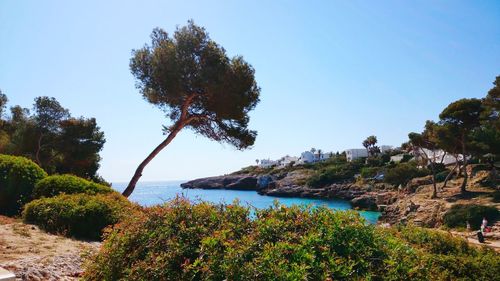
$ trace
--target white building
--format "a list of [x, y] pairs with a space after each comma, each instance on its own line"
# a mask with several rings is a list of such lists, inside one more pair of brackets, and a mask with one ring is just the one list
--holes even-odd
[[267, 159], [262, 159], [261, 161], [260, 159], [259, 166], [261, 168], [268, 168], [273, 167], [278, 165], [278, 161]]
[[390, 161], [395, 162], [393, 163], [398, 163], [402, 161], [404, 157], [404, 154], [402, 153], [400, 154], [394, 155], [390, 157]]
[[353, 160], [365, 157], [368, 157], [368, 153], [366, 149], [347, 149], [346, 151], [345, 149], [346, 157], [347, 161], [350, 162]]
[[306, 152], [301, 153], [301, 155], [298, 161], [299, 164], [303, 164], [316, 162], [315, 161], [316, 157], [315, 156], [312, 152], [308, 151], [304, 151]]
[[380, 148], [380, 152], [383, 153], [387, 151], [393, 150], [394, 148], [393, 146], [387, 145], [382, 145], [378, 148]]
[[431, 150], [423, 148], [419, 148], [415, 149], [411, 152], [415, 157], [417, 161], [422, 162], [426, 161], [428, 165], [431, 162], [439, 163], [443, 163], [444, 165], [448, 165], [455, 164], [458, 158], [458, 161], [463, 161], [463, 155], [459, 154], [457, 158], [454, 156], [442, 150]]
[[286, 155], [287, 156], [282, 157], [278, 162], [280, 167], [286, 167], [293, 164], [298, 162], [299, 160], [299, 158], [298, 157]]

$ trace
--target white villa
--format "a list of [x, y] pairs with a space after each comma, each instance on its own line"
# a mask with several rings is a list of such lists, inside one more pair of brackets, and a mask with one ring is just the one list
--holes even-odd
[[286, 167], [290, 165], [297, 165], [309, 163], [314, 163], [319, 161], [323, 161], [335, 155], [333, 152], [323, 153], [313, 153], [310, 151], [302, 152], [300, 157], [292, 156], [287, 155], [277, 160], [263, 159], [259, 161], [259, 167], [263, 168], [276, 167], [274, 166], [281, 167]]
[[[431, 162], [440, 163], [447, 165], [455, 164], [457, 161], [463, 161], [463, 155], [461, 154], [458, 155], [456, 159], [454, 155], [449, 154], [444, 151], [440, 149], [436, 150], [431, 150], [423, 148], [421, 149], [414, 149], [411, 153], [415, 157], [417, 161], [422, 162], [427, 162], [427, 164], [430, 164]], [[423, 154], [426, 153], [427, 157]], [[429, 160], [426, 159], [429, 158]]]
[[298, 162], [299, 158], [298, 157], [286, 155], [279, 160], [278, 160], [280, 168], [281, 167], [286, 167], [290, 165], [292, 165]]
[[[350, 162], [353, 160], [365, 157], [368, 157], [368, 153], [366, 149], [364, 148], [356, 148], [354, 149], [349, 149], [345, 150], [347, 161]], [[381, 153], [394, 149], [394, 147], [389, 145], [381, 145], [379, 148]]]
[[363, 149], [359, 148], [355, 149], [349, 149], [345, 150], [346, 158], [348, 162], [351, 162], [353, 160], [365, 157], [368, 157], [368, 153], [366, 149], [362, 148]]
[[259, 167], [264, 168], [268, 168], [273, 167], [277, 165], [278, 165], [278, 161], [267, 159], [263, 159], [259, 161]]

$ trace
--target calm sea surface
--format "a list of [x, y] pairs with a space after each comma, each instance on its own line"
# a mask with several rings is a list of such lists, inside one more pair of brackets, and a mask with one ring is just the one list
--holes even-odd
[[[324, 205], [330, 208], [340, 210], [346, 210], [351, 209], [349, 202], [342, 200], [312, 199], [306, 198], [282, 198], [260, 195], [254, 191], [226, 190], [183, 189], [179, 186], [183, 181], [166, 181], [164, 182], [141, 182], [137, 184], [136, 188], [130, 197], [131, 200], [145, 206], [150, 206], [163, 203], [174, 198], [178, 195], [182, 195], [194, 201], [201, 200], [216, 203], [232, 203], [234, 199], [239, 199], [242, 204], [247, 204], [259, 209], [268, 207], [272, 205], [274, 200], [278, 200], [282, 204], [287, 206], [304, 204], [306, 205], [310, 204], [314, 206]], [[371, 223], [376, 223], [380, 212], [360, 211], [361, 215]], [[113, 183], [113, 188], [119, 191], [125, 190], [127, 183]]]

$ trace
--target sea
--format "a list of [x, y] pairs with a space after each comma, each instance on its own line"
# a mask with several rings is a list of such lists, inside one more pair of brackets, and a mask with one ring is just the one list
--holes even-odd
[[[150, 206], [162, 204], [178, 196], [183, 196], [194, 202], [205, 201], [216, 203], [231, 203], [237, 198], [242, 205], [247, 205], [258, 209], [267, 208], [273, 205], [275, 200], [282, 204], [287, 206], [298, 205], [324, 206], [336, 210], [348, 210], [352, 208], [349, 202], [345, 200], [333, 199], [292, 198], [273, 197], [259, 194], [255, 191], [231, 190], [209, 189], [184, 189], [180, 187], [180, 184], [186, 181], [163, 181], [159, 182], [139, 182], [129, 199], [143, 206]], [[357, 211], [370, 223], [375, 224], [380, 216], [380, 212], [366, 211]], [[120, 192], [124, 190], [128, 183], [113, 183], [113, 188]]]

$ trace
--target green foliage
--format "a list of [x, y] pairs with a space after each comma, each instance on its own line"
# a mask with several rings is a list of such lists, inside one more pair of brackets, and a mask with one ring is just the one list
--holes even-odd
[[[214, 205], [206, 203], [192, 204], [185, 199], [179, 198], [160, 207], [149, 208], [140, 216], [133, 217], [116, 226], [107, 236], [98, 254], [87, 261], [83, 280], [430, 280], [493, 280], [499, 273], [500, 258], [494, 252], [470, 248], [465, 241], [439, 233], [416, 228], [384, 229], [366, 224], [360, 216], [353, 212], [337, 212], [326, 208], [288, 207], [276, 206], [262, 210], [256, 210], [251, 220], [249, 209], [238, 204], [226, 205]], [[458, 266], [450, 261], [457, 259]]]
[[54, 197], [37, 199], [25, 205], [23, 213], [23, 218], [24, 222], [37, 225], [47, 231], [52, 233], [63, 234], [69, 237], [74, 237], [84, 239], [99, 240], [104, 230], [107, 226], [115, 224], [125, 217], [134, 215], [136, 207], [125, 198], [117, 193], [93, 195], [84, 194], [60, 195]]
[[14, 215], [18, 214], [25, 203], [31, 200], [31, 195], [35, 185], [37, 182], [47, 176], [47, 175], [38, 165], [27, 158], [0, 154], [0, 214], [10, 215]]
[[[410, 226], [399, 228], [397, 232], [393, 229], [395, 236], [409, 244], [418, 254], [421, 268], [419, 270], [422, 275], [410, 279], [427, 280], [495, 280], [500, 273], [500, 256], [492, 250], [488, 249], [480, 249], [469, 246], [465, 240], [445, 232]], [[399, 263], [403, 264], [407, 263], [407, 257], [403, 256]]]
[[5, 120], [1, 117], [6, 114], [0, 114], [0, 153], [12, 155], [22, 155], [34, 161], [50, 174], [60, 174], [69, 173], [86, 178], [97, 179], [100, 158], [99, 153], [102, 149], [105, 142], [104, 134], [97, 125], [95, 118], [72, 118], [68, 110], [61, 105], [55, 98], [45, 97], [36, 97], [32, 112], [27, 109], [17, 106], [11, 107], [11, 114]]
[[387, 170], [384, 177], [384, 181], [391, 184], [396, 186], [400, 185], [406, 185], [411, 179], [428, 175], [429, 171], [426, 169], [421, 169], [417, 167], [415, 163], [407, 162], [409, 163], [399, 163], [393, 167], [388, 169]]
[[164, 110], [174, 124], [171, 128], [166, 128], [167, 133], [187, 127], [195, 132], [216, 141], [229, 143], [239, 149], [243, 149], [253, 145], [256, 137], [256, 131], [248, 130], [249, 113], [259, 102], [260, 89], [257, 85], [254, 75], [254, 69], [240, 56], [229, 58], [223, 48], [210, 38], [205, 29], [189, 21], [187, 25], [179, 28], [171, 35], [159, 28], [154, 29], [151, 35], [151, 44], [134, 51], [130, 63], [131, 72], [137, 78], [137, 85], [146, 100]]
[[496, 203], [500, 203], [500, 190], [497, 190], [493, 192], [492, 195], [492, 201]]
[[114, 191], [110, 187], [95, 183], [76, 176], [70, 175], [54, 175], [45, 178], [37, 183], [33, 192], [33, 198], [50, 197], [58, 195], [62, 193], [68, 194], [83, 193], [94, 195], [100, 193], [110, 193]]
[[376, 176], [379, 173], [384, 170], [383, 168], [379, 167], [365, 167], [361, 168], [361, 177], [366, 178], [372, 178]]
[[446, 178], [450, 172], [449, 170], [445, 170], [440, 172], [435, 175], [436, 182], [444, 182]]
[[361, 167], [362, 166], [354, 162], [342, 163], [344, 164], [331, 165], [324, 168], [315, 172], [315, 174], [310, 177], [307, 182], [307, 185], [311, 187], [322, 187], [326, 185], [342, 181], [348, 180], [352, 180], [355, 174], [359, 173]]
[[466, 227], [466, 222], [468, 221], [473, 229], [477, 229], [480, 227], [483, 217], [486, 217], [490, 224], [497, 220], [497, 219], [500, 214], [498, 210], [494, 207], [481, 205], [471, 204], [457, 204], [452, 206], [450, 210], [448, 210], [444, 216], [444, 221], [445, 225], [451, 228], [462, 227]]

